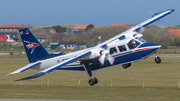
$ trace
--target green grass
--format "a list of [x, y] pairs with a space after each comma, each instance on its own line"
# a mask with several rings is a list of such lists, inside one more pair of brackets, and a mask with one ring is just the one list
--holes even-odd
[[[74, 100], [109, 100], [142, 101], [146, 100], [159, 101], [159, 100], [166, 101], [170, 101], [168, 100], [179, 101], [180, 99], [180, 89], [178, 89], [178, 81], [180, 81], [180, 54], [160, 54], [162, 61], [161, 65], [154, 62], [154, 55], [144, 60], [141, 60], [137, 62], [132, 63], [132, 66], [127, 69], [123, 69], [121, 65], [115, 66], [111, 68], [104, 69], [93, 72], [94, 76], [98, 78], [99, 81], [97, 85], [91, 87], [88, 83], [88, 77], [86, 72], [61, 71], [54, 71], [41, 77], [31, 80], [17, 82], [13, 81], [33, 74], [38, 72], [40, 70], [29, 70], [22, 73], [8, 76], [5, 75], [16, 70], [17, 69], [22, 67], [29, 63], [26, 57], [0, 57], [0, 98], [35, 99], [51, 99]], [[47, 87], [47, 80], [49, 80], [49, 87]], [[144, 82], [144, 88], [142, 88], [143, 80]], [[80, 85], [78, 84], [80, 79]], [[112, 82], [112, 88], [111, 85], [111, 80]]]

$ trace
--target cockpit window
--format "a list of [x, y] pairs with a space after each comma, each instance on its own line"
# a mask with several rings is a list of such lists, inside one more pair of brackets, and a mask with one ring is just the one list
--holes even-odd
[[129, 48], [129, 49], [133, 49], [140, 45], [141, 44], [137, 41], [133, 39], [131, 40], [130, 40], [128, 44], [127, 44]]
[[127, 50], [125, 46], [126, 45], [120, 45], [122, 46], [118, 46], [120, 52], [123, 52]]
[[112, 47], [114, 48], [110, 48], [110, 54], [114, 54], [118, 52], [117, 51], [116, 47]]

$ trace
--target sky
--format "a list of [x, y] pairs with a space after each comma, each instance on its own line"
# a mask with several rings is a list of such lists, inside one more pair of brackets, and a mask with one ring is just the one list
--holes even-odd
[[166, 25], [180, 25], [180, 0], [1, 0], [0, 3], [0, 25], [16, 24], [20, 25], [24, 25], [29, 24], [35, 26], [51, 25], [72, 24], [84, 24], [89, 25], [87, 24], [102, 25], [111, 25], [115, 23], [119, 23], [136, 24], [140, 23], [146, 20], [152, 16], [152, 14], [148, 12], [156, 13], [169, 9], [175, 9], [175, 12], [152, 24], [155, 25], [159, 25], [157, 26]]

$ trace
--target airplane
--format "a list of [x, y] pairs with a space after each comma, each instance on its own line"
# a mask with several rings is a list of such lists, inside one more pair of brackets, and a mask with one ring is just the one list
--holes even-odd
[[81, 71], [85, 71], [89, 77], [89, 81], [88, 82], [90, 86], [92, 86], [98, 83], [98, 79], [97, 78], [93, 76], [92, 71], [103, 69], [108, 67], [112, 67], [116, 65], [120, 65], [121, 64], [124, 69], [125, 69], [131, 66], [131, 63], [142, 59], [146, 59], [146, 58], [154, 53], [156, 53], [155, 62], [160, 64], [161, 60], [161, 59], [158, 55], [157, 50], [162, 46], [155, 43], [150, 42], [146, 42], [142, 37], [143, 36], [141, 33], [144, 29], [145, 27], [158, 20], [174, 12], [174, 9], [169, 9], [158, 13], [154, 13], [152, 17], [147, 20], [143, 21], [145, 22], [140, 23], [126, 31], [117, 35], [112, 38], [105, 41], [93, 47], [73, 52], [65, 54], [62, 53], [64, 52], [54, 53], [48, 53], [47, 51], [42, 45], [35, 37], [28, 28], [20, 29], [19, 32], [26, 52], [28, 59], [30, 63], [27, 65], [13, 72], [8, 74], [9, 75], [19, 73], [21, 73], [29, 69], [32, 69], [43, 70], [33, 75], [31, 75], [14, 81], [16, 81], [27, 80], [36, 78], [42, 76], [55, 70]]

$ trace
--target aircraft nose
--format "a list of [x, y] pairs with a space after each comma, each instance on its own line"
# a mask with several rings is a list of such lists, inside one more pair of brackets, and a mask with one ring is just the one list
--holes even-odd
[[149, 47], [153, 47], [160, 48], [162, 46], [160, 45], [155, 43], [149, 42], [147, 42], [143, 44], [138, 47], [138, 48]]
[[150, 43], [151, 45], [149, 46], [154, 46], [158, 48], [162, 47], [161, 46], [161, 45], [154, 43]]
[[158, 44], [155, 45], [159, 47], [157, 48], [160, 48], [162, 46]]

